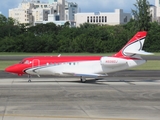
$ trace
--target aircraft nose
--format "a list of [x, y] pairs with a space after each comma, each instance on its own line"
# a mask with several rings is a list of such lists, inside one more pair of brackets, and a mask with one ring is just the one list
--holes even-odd
[[7, 72], [15, 73], [15, 71], [14, 67], [10, 66], [11, 67], [8, 67], [4, 70]]
[[20, 76], [24, 74], [22, 70], [21, 65], [17, 64], [10, 66], [5, 69], [5, 73], [6, 72], [17, 74]]
[[10, 66], [5, 69], [6, 72], [14, 73], [18, 74], [20, 72], [19, 69], [20, 66], [17, 64]]

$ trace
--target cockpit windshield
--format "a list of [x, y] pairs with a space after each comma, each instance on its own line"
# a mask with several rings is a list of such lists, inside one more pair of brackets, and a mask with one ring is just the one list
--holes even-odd
[[23, 60], [19, 63], [24, 64], [29, 64], [32, 63], [28, 60]]

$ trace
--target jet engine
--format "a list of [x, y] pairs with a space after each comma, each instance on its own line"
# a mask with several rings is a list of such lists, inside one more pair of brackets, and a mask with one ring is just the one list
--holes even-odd
[[127, 64], [127, 60], [121, 58], [111, 57], [102, 57], [100, 61], [101, 61], [101, 65], [103, 66], [110, 67], [117, 67], [122, 66]]

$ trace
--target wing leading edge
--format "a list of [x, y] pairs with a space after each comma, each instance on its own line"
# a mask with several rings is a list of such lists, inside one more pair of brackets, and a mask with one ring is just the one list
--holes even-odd
[[83, 73], [75, 73], [63, 72], [63, 74], [74, 76], [83, 77], [92, 77], [96, 78], [100, 77], [104, 77], [109, 76], [107, 74], [103, 75], [104, 74], [97, 74]]

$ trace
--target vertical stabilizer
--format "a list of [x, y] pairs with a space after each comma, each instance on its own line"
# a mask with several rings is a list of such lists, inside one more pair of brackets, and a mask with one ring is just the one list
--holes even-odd
[[153, 53], [149, 53], [142, 50], [144, 43], [147, 33], [146, 31], [139, 31], [141, 32], [137, 32], [132, 38], [133, 39], [130, 39], [126, 45], [117, 53], [112, 56], [114, 57], [118, 57], [123, 58], [127, 57], [136, 58], [140, 58], [140, 55], [149, 55]]

